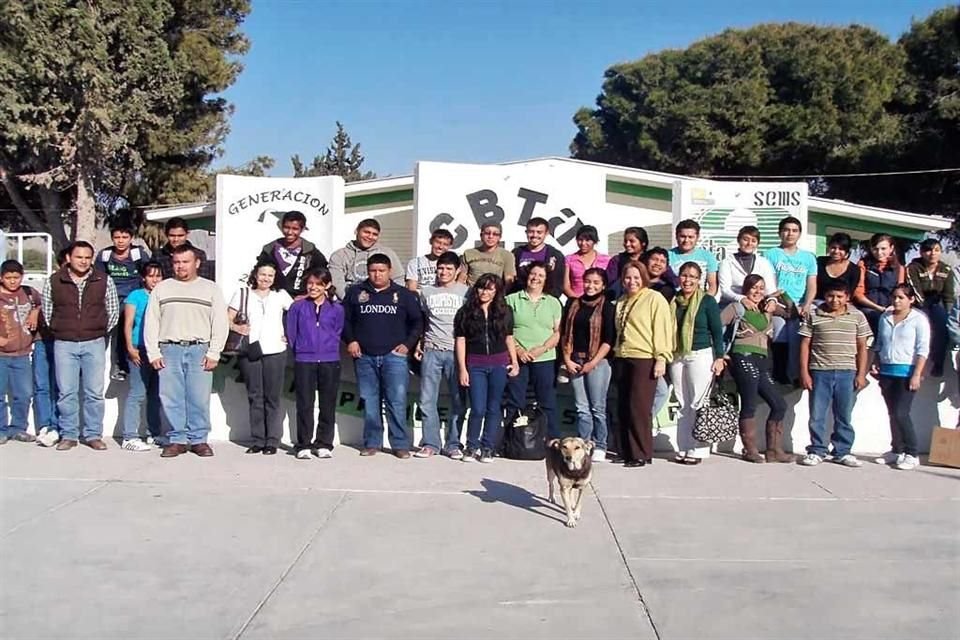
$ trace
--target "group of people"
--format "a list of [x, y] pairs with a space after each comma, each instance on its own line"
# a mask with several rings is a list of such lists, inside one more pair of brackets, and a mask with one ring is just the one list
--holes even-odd
[[[230, 332], [246, 339], [239, 361], [249, 398], [250, 454], [276, 454], [283, 432], [282, 394], [289, 350], [292, 354], [296, 403], [296, 458], [332, 457], [342, 344], [353, 361], [364, 408], [362, 456], [373, 456], [384, 448], [384, 413], [390, 449], [397, 458], [445, 456], [466, 462], [493, 462], [504, 425], [527, 408], [529, 392], [546, 417], [548, 438], [560, 437], [556, 396], [558, 382], [571, 384], [576, 406], [578, 436], [594, 441], [594, 461], [607, 460], [608, 441], [617, 440], [618, 459], [629, 469], [653, 463], [653, 425], [672, 388], [678, 402], [676, 463], [695, 466], [710, 456], [711, 446], [694, 438], [697, 412], [724, 371], [729, 370], [738, 390], [742, 459], [752, 462], [788, 462], [796, 459], [784, 451], [785, 383], [810, 391], [810, 445], [799, 463], [812, 467], [828, 458], [854, 468], [852, 412], [857, 392], [875, 375], [890, 412], [892, 450], [877, 460], [907, 470], [919, 464], [910, 407], [927, 369], [939, 377], [949, 345], [948, 327], [960, 328], [954, 272], [942, 261], [939, 241], [924, 240], [919, 258], [904, 269], [890, 235], [874, 234], [869, 255], [851, 264], [852, 239], [842, 232], [830, 237], [824, 258], [799, 248], [802, 224], [791, 216], [779, 221], [779, 246], [759, 255], [760, 231], [751, 225], [739, 230], [738, 250], [721, 261], [699, 244], [700, 225], [689, 219], [676, 225], [674, 248], [651, 247], [644, 228], [625, 229], [622, 252], [611, 257], [597, 252], [598, 230], [588, 225], [577, 230], [577, 251], [565, 256], [548, 243], [549, 222], [533, 217], [526, 224], [527, 243], [507, 251], [499, 224], [483, 224], [478, 245], [460, 256], [450, 250], [454, 237], [442, 228], [431, 233], [429, 253], [401, 266], [395, 252], [380, 244], [380, 226], [374, 218], [359, 222], [354, 240], [327, 258], [302, 235], [307, 219], [293, 210], [281, 218], [282, 237], [264, 246], [246, 283], [226, 302], [204, 270], [207, 256], [187, 242], [187, 223], [177, 217], [166, 224], [168, 242], [154, 259], [133, 242], [132, 228], [112, 228], [113, 245], [97, 253], [87, 242], [75, 242], [60, 254], [60, 266], [39, 293], [22, 285], [23, 266], [8, 260], [0, 268], [0, 385], [4, 404], [1, 440], [34, 441], [25, 424], [32, 394], [38, 443], [66, 451], [80, 443], [79, 395], [83, 396], [83, 442], [95, 451], [107, 448], [102, 439], [105, 342], [111, 336], [122, 359], [112, 364], [111, 378], [130, 381], [123, 413], [123, 450], [146, 451], [155, 442], [169, 458], [191, 451], [202, 457], [214, 455], [207, 441], [212, 376]], [[421, 440], [416, 447], [406, 413], [411, 368], [420, 375]], [[761, 400], [770, 407], [760, 448], [756, 412]], [[607, 397], [615, 389], [617, 433], [609, 434]], [[450, 401], [444, 420], [437, 406], [442, 386]], [[826, 413], [833, 408], [833, 434], [827, 438]], [[162, 432], [161, 410], [170, 426]], [[465, 438], [461, 433], [469, 401]]]

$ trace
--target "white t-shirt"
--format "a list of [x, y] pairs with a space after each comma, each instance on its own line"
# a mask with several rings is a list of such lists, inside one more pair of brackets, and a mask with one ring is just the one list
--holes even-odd
[[406, 279], [416, 281], [419, 288], [436, 285], [436, 270], [437, 260], [424, 256], [417, 256], [409, 261], [406, 267]]
[[[264, 298], [258, 295], [253, 291], [248, 289], [247, 312], [250, 327], [249, 338], [250, 342], [259, 342], [264, 355], [283, 353], [286, 349], [285, 334], [283, 323], [283, 312], [291, 307], [293, 300], [286, 291], [270, 291]], [[231, 300], [228, 307], [239, 312], [241, 304], [241, 290], [236, 291]]]

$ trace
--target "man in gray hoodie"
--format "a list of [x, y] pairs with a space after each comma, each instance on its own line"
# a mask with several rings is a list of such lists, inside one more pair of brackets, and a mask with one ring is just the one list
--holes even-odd
[[336, 292], [341, 297], [345, 296], [348, 289], [353, 285], [364, 281], [367, 277], [367, 259], [375, 254], [383, 254], [390, 258], [391, 266], [391, 279], [399, 285], [404, 286], [404, 272], [398, 265], [402, 264], [397, 255], [392, 249], [379, 244], [379, 237], [381, 230], [379, 222], [373, 218], [361, 220], [356, 229], [356, 238], [344, 247], [335, 251], [331, 256], [329, 262], [329, 269]]

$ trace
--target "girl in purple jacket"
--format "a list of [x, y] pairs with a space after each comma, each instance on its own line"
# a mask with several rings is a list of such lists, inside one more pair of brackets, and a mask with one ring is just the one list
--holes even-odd
[[[286, 322], [287, 341], [295, 356], [294, 375], [296, 394], [297, 431], [296, 458], [309, 460], [312, 454], [318, 458], [331, 458], [335, 431], [335, 407], [340, 378], [340, 361], [339, 346], [344, 323], [344, 310], [341, 304], [333, 300], [335, 292], [329, 271], [321, 266], [308, 271], [306, 278], [306, 297], [294, 303], [288, 311]], [[319, 398], [319, 411], [315, 438], [313, 413], [317, 395]]]

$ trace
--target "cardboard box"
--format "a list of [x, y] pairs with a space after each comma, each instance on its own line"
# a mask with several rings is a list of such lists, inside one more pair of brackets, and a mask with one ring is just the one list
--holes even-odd
[[934, 427], [932, 434], [929, 457], [929, 463], [939, 465], [960, 468], [960, 429], [953, 429], [938, 427]]

